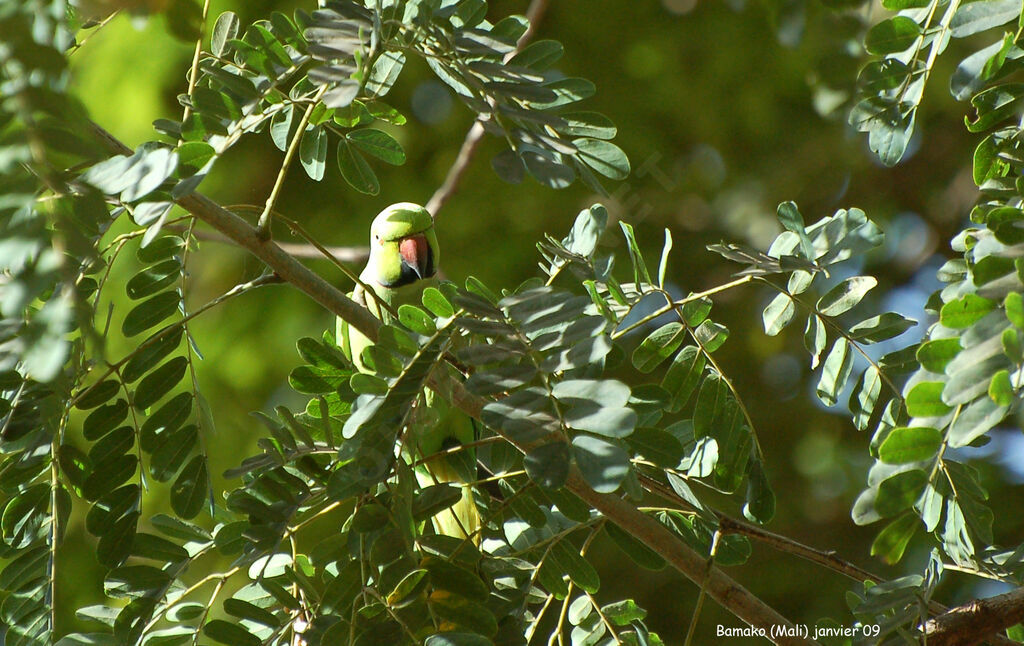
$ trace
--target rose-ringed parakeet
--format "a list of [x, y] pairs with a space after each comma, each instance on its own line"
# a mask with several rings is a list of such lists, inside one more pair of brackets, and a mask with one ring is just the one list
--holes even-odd
[[[411, 203], [399, 203], [388, 207], [375, 217], [371, 226], [369, 259], [359, 278], [376, 296], [366, 294], [362, 285], [358, 285], [352, 295], [355, 301], [367, 307], [372, 314], [385, 323], [392, 323], [392, 313], [379, 305], [378, 298], [395, 310], [401, 305], [419, 303], [423, 290], [437, 281], [435, 274], [440, 255], [431, 216], [424, 207]], [[475, 472], [475, 451], [468, 449], [429, 458], [415, 469], [421, 487], [441, 483], [462, 484], [462, 497], [454, 506], [439, 513], [432, 520], [435, 530], [441, 534], [461, 538], [471, 536], [478, 544], [480, 519], [471, 488], [467, 483]], [[430, 389], [425, 389], [422, 409], [410, 421], [407, 459], [421, 460], [444, 450], [474, 441], [476, 435], [473, 420]], [[337, 343], [360, 371], [370, 372], [360, 355], [373, 342], [339, 317], [336, 332]]]

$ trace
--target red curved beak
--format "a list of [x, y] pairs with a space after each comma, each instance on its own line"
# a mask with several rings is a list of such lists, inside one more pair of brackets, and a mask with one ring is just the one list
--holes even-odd
[[399, 243], [399, 251], [403, 260], [409, 267], [415, 271], [420, 278], [424, 278], [429, 277], [430, 265], [430, 252], [428, 242], [422, 233], [402, 239]]

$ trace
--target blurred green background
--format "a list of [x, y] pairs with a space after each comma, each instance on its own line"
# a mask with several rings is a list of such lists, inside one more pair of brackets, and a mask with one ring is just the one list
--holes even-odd
[[[629, 155], [635, 172], [604, 199], [613, 217], [633, 223], [652, 260], [656, 259], [666, 226], [676, 241], [668, 276], [679, 292], [698, 291], [726, 282], [735, 269], [704, 248], [723, 239], [765, 248], [778, 231], [774, 206], [792, 198], [810, 222], [843, 207], [859, 206], [887, 230], [887, 244], [860, 269], [880, 277], [875, 303], [923, 319], [923, 302], [936, 285], [933, 274], [976, 197], [968, 166], [974, 141], [960, 124], [965, 107], [951, 100], [945, 86], [957, 52], [943, 56], [927, 92], [910, 158], [894, 169], [883, 168], [868, 153], [865, 138], [846, 125], [843, 102], [856, 79], [859, 25], [879, 16], [835, 14], [818, 3], [698, 2], [694, 0], [552, 0], [536, 37], [562, 40], [567, 50], [559, 70], [595, 81], [599, 93], [582, 107], [609, 115], [620, 129], [616, 142]], [[799, 328], [770, 339], [762, 333], [760, 310], [772, 295], [758, 288], [746, 287], [717, 296], [713, 316], [732, 330], [719, 361], [735, 381], [757, 426], [778, 498], [778, 514], [769, 529], [837, 554], [889, 578], [924, 565], [930, 547], [918, 535], [900, 566], [888, 567], [868, 554], [877, 527], [854, 527], [848, 510], [866, 480], [868, 434], [855, 432], [842, 406], [830, 411], [817, 404]], [[299, 363], [294, 341], [333, 328], [333, 317], [294, 289], [277, 285], [244, 296], [199, 317], [191, 327], [204, 357], [197, 378], [212, 408], [217, 430], [205, 439], [217, 475], [255, 451], [263, 429], [249, 412], [305, 404], [287, 388], [286, 375]], [[407, 126], [391, 129], [406, 148], [409, 162], [398, 168], [376, 166], [383, 188], [377, 198], [356, 194], [341, 181], [331, 157], [324, 182], [310, 182], [297, 163], [289, 174], [277, 210], [299, 221], [325, 245], [364, 245], [370, 219], [388, 203], [428, 200], [452, 163], [473, 117], [417, 60], [409, 64], [388, 100], [410, 118]], [[580, 184], [555, 192], [528, 180], [518, 187], [502, 183], [489, 166], [501, 143], [486, 138], [455, 195], [438, 217], [444, 274], [457, 282], [472, 274], [493, 287], [511, 287], [537, 273], [535, 242], [546, 232], [562, 237], [577, 211], [601, 199]], [[181, 119], [176, 95], [183, 91], [192, 48], [168, 35], [164, 17], [145, 19], [121, 15], [93, 36], [72, 57], [75, 89], [96, 121], [133, 147], [156, 136], [150, 124], [157, 118]], [[836, 574], [756, 544], [751, 561], [729, 573], [793, 621], [810, 624], [825, 616], [850, 624], [843, 593], [856, 584]], [[681, 644], [696, 600], [696, 587], [672, 573], [640, 570], [608, 544], [594, 546], [603, 583], [598, 599], [633, 597], [650, 612], [648, 624], [670, 644]], [[283, 157], [266, 135], [253, 135], [229, 152], [200, 189], [223, 205], [263, 205]], [[232, 246], [207, 241], [189, 260], [188, 303], [195, 308], [262, 271], [260, 263]], [[59, 565], [59, 603], [66, 610], [60, 632], [78, 629], [73, 608], [101, 601], [100, 570], [76, 571], [93, 558], [75, 548], [90, 540], [78, 517]], [[981, 463], [996, 515], [997, 538], [1021, 533], [1023, 520], [1010, 512], [1022, 493], [1020, 459], [1015, 473], [1005, 458]], [[230, 8], [246, 23], [310, 3], [263, 0], [213, 0], [210, 17]], [[717, 643], [715, 624], [738, 628], [742, 623], [710, 602], [704, 609], [695, 643]], [[946, 604], [990, 591], [955, 573], [939, 592]], [[1020, 454], [1020, 432], [1003, 432], [992, 446], [972, 451], [979, 457]], [[525, 0], [491, 1], [490, 19], [527, 10]], [[309, 264], [345, 290], [348, 283], [332, 264], [317, 260]], [[157, 485], [144, 503], [154, 509], [166, 504]], [[130, 259], [118, 266], [113, 280], [125, 281], [133, 269]], [[612, 233], [603, 243], [625, 254], [620, 238]], [[914, 342], [913, 330], [886, 348]], [[283, 228], [275, 232], [278, 240], [299, 242]], [[107, 350], [114, 359], [131, 349], [114, 345]], [[722, 500], [725, 511], [739, 515], [738, 503]], [[737, 637], [730, 644], [758, 643]]]

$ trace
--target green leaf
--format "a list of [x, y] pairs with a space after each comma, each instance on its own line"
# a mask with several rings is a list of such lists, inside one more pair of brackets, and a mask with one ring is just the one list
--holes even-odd
[[271, 120], [269, 131], [273, 142], [277, 148], [283, 152], [287, 150], [290, 142], [291, 133], [291, 129], [293, 125], [294, 107], [290, 105], [280, 111], [274, 114]]
[[131, 278], [126, 285], [128, 296], [133, 299], [138, 299], [153, 294], [174, 283], [180, 277], [181, 265], [179, 259], [173, 258], [148, 267]]
[[890, 432], [880, 446], [878, 452], [880, 461], [891, 464], [901, 464], [927, 460], [935, 456], [942, 442], [942, 433], [934, 428], [922, 427], [897, 427]]
[[430, 572], [431, 583], [436, 589], [450, 592], [470, 598], [478, 598], [485, 597], [488, 593], [487, 587], [475, 572], [454, 562], [435, 557], [428, 557], [422, 561], [422, 565]]
[[550, 551], [549, 557], [554, 559], [559, 566], [560, 571], [564, 572], [577, 587], [592, 594], [596, 593], [600, 586], [600, 580], [596, 571], [570, 542], [563, 539], [553, 544]]
[[859, 130], [869, 133], [869, 147], [886, 166], [893, 166], [902, 159], [914, 130], [916, 110], [905, 113], [892, 101], [878, 97], [869, 97], [854, 106], [850, 113], [849, 122]]
[[493, 646], [493, 642], [486, 637], [475, 633], [455, 632], [446, 631], [432, 634], [425, 639], [424, 646]]
[[669, 432], [657, 428], [639, 427], [626, 438], [627, 444], [637, 452], [657, 465], [668, 468], [674, 468], [678, 466], [684, 451], [682, 446], [678, 439]]
[[878, 398], [881, 391], [882, 383], [879, 370], [874, 365], [866, 367], [850, 395], [849, 406], [855, 426], [860, 430], [865, 430], [868, 426], [873, 415]]
[[896, 17], [882, 21], [871, 28], [865, 36], [865, 47], [870, 54], [881, 55], [902, 52], [910, 47], [917, 39], [921, 32], [920, 26], [914, 21], [904, 16], [896, 16]]
[[1008, 328], [1001, 334], [1001, 342], [1004, 354], [1015, 364], [1019, 364], [1024, 363], [1024, 347], [1022, 344], [1020, 332], [1016, 329], [1012, 328]]
[[84, 436], [87, 440], [94, 441], [98, 439], [118, 425], [127, 417], [128, 411], [127, 401], [122, 398], [113, 403], [99, 407], [86, 418], [82, 426]]
[[828, 316], [837, 316], [846, 312], [858, 304], [866, 294], [870, 290], [877, 285], [877, 280], [869, 276], [857, 276], [842, 281], [821, 297], [817, 303], [816, 308], [821, 315]]
[[916, 515], [907, 513], [899, 517], [883, 529], [872, 543], [871, 550], [871, 555], [881, 557], [885, 562], [891, 565], [899, 562], [909, 542], [919, 525], [919, 520]]
[[281, 620], [272, 613], [266, 609], [239, 598], [229, 598], [224, 600], [223, 604], [225, 612], [235, 617], [247, 620], [273, 628], [280, 626]]
[[566, 443], [559, 441], [542, 445], [533, 449], [523, 457], [523, 462], [526, 472], [533, 481], [545, 488], [556, 489], [564, 485], [568, 477], [570, 465], [570, 452], [569, 447]]
[[525, 171], [524, 164], [520, 157], [511, 149], [505, 149], [493, 157], [491, 161], [491, 165], [496, 174], [504, 181], [511, 184], [518, 184], [522, 182]]
[[300, 144], [299, 153], [300, 162], [309, 177], [315, 181], [323, 180], [326, 165], [327, 143], [327, 133], [325, 128], [309, 127], [303, 134]]
[[776, 498], [765, 473], [761, 461], [751, 460], [748, 476], [746, 498], [743, 510], [744, 516], [749, 520], [763, 525], [768, 523], [774, 516], [776, 507]]
[[[989, 179], [1005, 176], [1010, 169], [1009, 164], [998, 156], [998, 147], [994, 135], [990, 134], [979, 143], [975, 150], [973, 158], [973, 176], [976, 184], [980, 186]], [[961, 97], [965, 100], [970, 95]]]
[[444, 295], [435, 287], [430, 286], [424, 289], [421, 299], [423, 306], [438, 318], [447, 318], [455, 315], [455, 311], [452, 305]]
[[538, 40], [525, 47], [509, 61], [510, 65], [527, 67], [539, 71], [547, 70], [559, 60], [564, 55], [564, 47], [560, 42], [553, 40]]
[[613, 438], [622, 438], [631, 434], [636, 425], [637, 415], [635, 411], [627, 407], [606, 407], [594, 402], [588, 402], [571, 407], [564, 411], [565, 423], [571, 428]]
[[1015, 399], [1015, 391], [1011, 382], [1008, 370], [1003, 369], [993, 375], [989, 383], [988, 394], [992, 401], [1000, 406], [1010, 406]]
[[908, 329], [916, 325], [916, 321], [893, 312], [888, 312], [864, 320], [850, 327], [849, 332], [854, 339], [865, 343], [876, 343], [890, 339], [900, 335]]
[[1021, 105], [1024, 101], [1024, 85], [1017, 83], [1003, 83], [990, 88], [975, 95], [971, 100], [971, 104], [976, 109], [977, 117], [974, 121], [965, 118], [965, 124], [970, 132], [981, 132], [993, 127], [1011, 117], [1019, 111]]
[[[563, 162], [560, 156], [547, 151], [531, 150], [523, 150], [519, 156], [531, 176], [542, 185], [554, 189], [560, 189], [568, 187], [575, 179], [576, 175], [572, 167]], [[511, 181], [514, 177], [506, 178], [506, 181]]]
[[82, 488], [84, 497], [90, 500], [95, 500], [127, 481], [134, 473], [139, 459], [134, 455], [122, 455], [110, 461], [106, 464], [104, 469], [92, 472], [87, 479]]
[[683, 408], [700, 382], [706, 363], [706, 357], [694, 346], [686, 346], [676, 355], [661, 382], [661, 386], [672, 395], [669, 408], [673, 413]]
[[207, 494], [210, 490], [210, 481], [205, 456], [196, 454], [181, 472], [175, 481], [171, 489], [171, 505], [177, 515], [182, 518], [189, 519], [197, 515], [201, 510]]
[[393, 165], [403, 165], [406, 160], [406, 155], [400, 143], [387, 133], [377, 129], [366, 128], [350, 132], [345, 135], [347, 141], [355, 147], [380, 160]]
[[339, 170], [348, 184], [360, 192], [371, 195], [377, 195], [380, 191], [379, 182], [375, 174], [363, 157], [344, 139], [338, 144], [337, 153]]
[[177, 311], [180, 303], [180, 295], [174, 290], [158, 294], [135, 306], [125, 318], [122, 327], [123, 334], [127, 337], [132, 337], [159, 323]]
[[979, 320], [995, 308], [995, 302], [974, 294], [966, 294], [965, 296], [945, 304], [942, 308], [940, 314], [940, 321], [944, 326], [954, 329], [963, 329], [968, 327]]
[[89, 410], [107, 402], [115, 396], [120, 389], [120, 383], [115, 379], [108, 379], [91, 386], [86, 390], [79, 393], [75, 407], [81, 410]]
[[989, 0], [984, 2], [972, 2], [961, 5], [953, 16], [950, 25], [952, 36], [958, 38], [963, 38], [1006, 23], [1018, 18], [1021, 12], [1021, 4], [1015, 0]]
[[922, 382], [915, 385], [906, 395], [906, 405], [908, 414], [914, 417], [938, 417], [948, 414], [952, 409], [942, 401], [942, 393], [945, 386], [944, 382]]
[[816, 394], [825, 405], [832, 406], [838, 401], [838, 397], [845, 387], [852, 369], [853, 358], [849, 351], [849, 342], [844, 338], [838, 338], [834, 344], [824, 362], [821, 375], [816, 388]]
[[170, 574], [151, 566], [132, 565], [115, 568], [106, 575], [104, 582], [104, 589], [109, 596], [134, 598], [149, 595], [161, 589], [170, 581]]
[[584, 478], [593, 489], [600, 493], [611, 493], [617, 490], [630, 471], [629, 454], [618, 444], [588, 435], [580, 434], [572, 439], [573, 456]]
[[820, 361], [820, 357], [826, 347], [827, 337], [826, 329], [823, 320], [815, 314], [808, 317], [807, 323], [804, 334], [804, 344], [811, 356], [811, 370], [815, 369]]
[[135, 392], [134, 405], [141, 410], [145, 410], [161, 399], [180, 382], [188, 365], [188, 359], [182, 355], [171, 359], [148, 375], [139, 382]]
[[[456, 594], [451, 595], [436, 595], [431, 597], [430, 606], [432, 610], [444, 624], [458, 626], [477, 633], [487, 635], [494, 635], [497, 631], [497, 622], [491, 610], [485, 606], [471, 599], [480, 597], [469, 598]], [[382, 643], [375, 639], [371, 644]], [[400, 635], [400, 629], [394, 632]]]
[[394, 51], [384, 51], [375, 62], [366, 81], [365, 88], [369, 95], [377, 97], [385, 96], [397, 80], [406, 62], [405, 54]]
[[1018, 292], [1011, 292], [1004, 298], [1004, 305], [1007, 318], [1017, 329], [1024, 329], [1024, 297]]
[[404, 304], [399, 307], [397, 312], [400, 322], [411, 331], [424, 336], [431, 336], [435, 334], [437, 330], [434, 320], [425, 312], [421, 309], [411, 304]]
[[959, 337], [931, 340], [921, 344], [915, 354], [923, 369], [936, 373], [943, 373], [949, 362], [958, 355], [962, 348]]
[[462, 498], [462, 487], [442, 483], [425, 487], [416, 494], [412, 506], [411, 512], [414, 519], [418, 521], [423, 521], [452, 506]]
[[911, 507], [920, 495], [927, 481], [927, 475], [923, 470], [915, 469], [898, 473], [881, 482], [874, 503], [875, 510], [883, 518], [894, 516]]
[[608, 379], [597, 380], [583, 379], [566, 379], [555, 384], [552, 388], [552, 395], [556, 398], [570, 404], [578, 404], [586, 402], [600, 403], [613, 407], [621, 407], [626, 405], [631, 395], [630, 387], [620, 381]]
[[121, 370], [121, 376], [126, 383], [132, 383], [152, 368], [160, 361], [177, 348], [183, 335], [183, 327], [174, 327], [160, 334], [159, 338], [151, 337], [144, 342], [143, 347], [134, 354]]
[[48, 487], [40, 484], [36, 484], [28, 488], [15, 497], [6, 502], [0, 523], [4, 540], [8, 545], [17, 549], [24, 549], [32, 543], [35, 533], [43, 524], [48, 502]]
[[113, 431], [94, 444], [89, 452], [89, 459], [95, 468], [103, 470], [107, 463], [127, 453], [134, 445], [134, 429], [126, 426]]
[[581, 101], [594, 95], [596, 91], [596, 87], [592, 82], [582, 78], [569, 77], [547, 82], [542, 85], [555, 93], [555, 99], [547, 101], [533, 101], [532, 105], [537, 108], [546, 109], [567, 105]]
[[195, 424], [190, 425], [172, 432], [165, 432], [160, 435], [161, 439], [152, 453], [150, 464], [150, 470], [154, 479], [158, 481], [165, 481], [170, 479], [178, 470], [198, 444], [198, 430]]
[[751, 436], [742, 411], [731, 391], [728, 383], [720, 376], [711, 376], [705, 380], [698, 395], [693, 417], [693, 437], [699, 440], [703, 438], [713, 438], [716, 442], [719, 455], [714, 471], [716, 486], [727, 491], [735, 491], [742, 482], [748, 461], [751, 442]]
[[374, 503], [359, 506], [352, 517], [351, 524], [352, 531], [359, 533], [366, 533], [378, 531], [383, 529], [389, 524], [389, 510], [382, 505]]
[[140, 261], [147, 264], [153, 264], [180, 254], [184, 246], [184, 241], [180, 236], [174, 235], [159, 237], [153, 241], [148, 245], [140, 247], [137, 252], [137, 256]]
[[800, 241], [801, 256], [812, 261], [816, 255], [813, 244], [806, 231], [803, 218], [794, 202], [790, 201], [779, 204], [777, 211], [777, 217], [784, 229], [797, 235]]
[[210, 621], [203, 626], [203, 633], [211, 639], [219, 643], [226, 644], [230, 646], [259, 646], [262, 642], [260, 639], [239, 625], [230, 623], [219, 619], [215, 619]]
[[575, 112], [560, 115], [564, 123], [554, 126], [554, 130], [570, 136], [587, 137], [601, 139], [610, 139], [616, 136], [617, 130], [613, 122], [601, 113], [593, 112]]
[[646, 337], [634, 351], [632, 355], [632, 363], [640, 372], [649, 373], [666, 359], [673, 354], [686, 337], [686, 330], [680, 322], [671, 322], [659, 328]]
[[622, 180], [629, 176], [630, 170], [630, 164], [624, 152], [617, 146], [609, 142], [597, 139], [585, 138], [577, 138], [572, 143], [577, 149], [580, 159], [588, 166], [602, 175], [613, 180]]
[[725, 326], [710, 320], [705, 320], [694, 330], [693, 335], [695, 340], [705, 352], [712, 353], [724, 344], [728, 337], [729, 331]]
[[774, 336], [780, 333], [791, 321], [795, 315], [796, 309], [793, 301], [789, 294], [783, 293], [777, 294], [764, 310], [762, 315], [764, 328], [767, 335]]
[[643, 620], [647, 614], [645, 610], [641, 608], [631, 599], [627, 599], [603, 606], [601, 609], [602, 614], [610, 621], [616, 625], [621, 626], [625, 626], [635, 621]]
[[187, 391], [174, 396], [149, 416], [140, 429], [140, 444], [144, 451], [151, 452], [155, 447], [155, 440], [160, 434], [172, 432], [182, 425], [192, 410], [193, 397], [191, 392]]

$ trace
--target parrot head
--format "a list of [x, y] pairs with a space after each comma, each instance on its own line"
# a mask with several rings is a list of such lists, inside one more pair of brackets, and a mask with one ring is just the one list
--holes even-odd
[[439, 250], [431, 216], [425, 208], [417, 204], [405, 202], [389, 206], [376, 216], [371, 226], [370, 245], [370, 254], [364, 278], [371, 280], [386, 288], [396, 288], [434, 276], [439, 259]]

